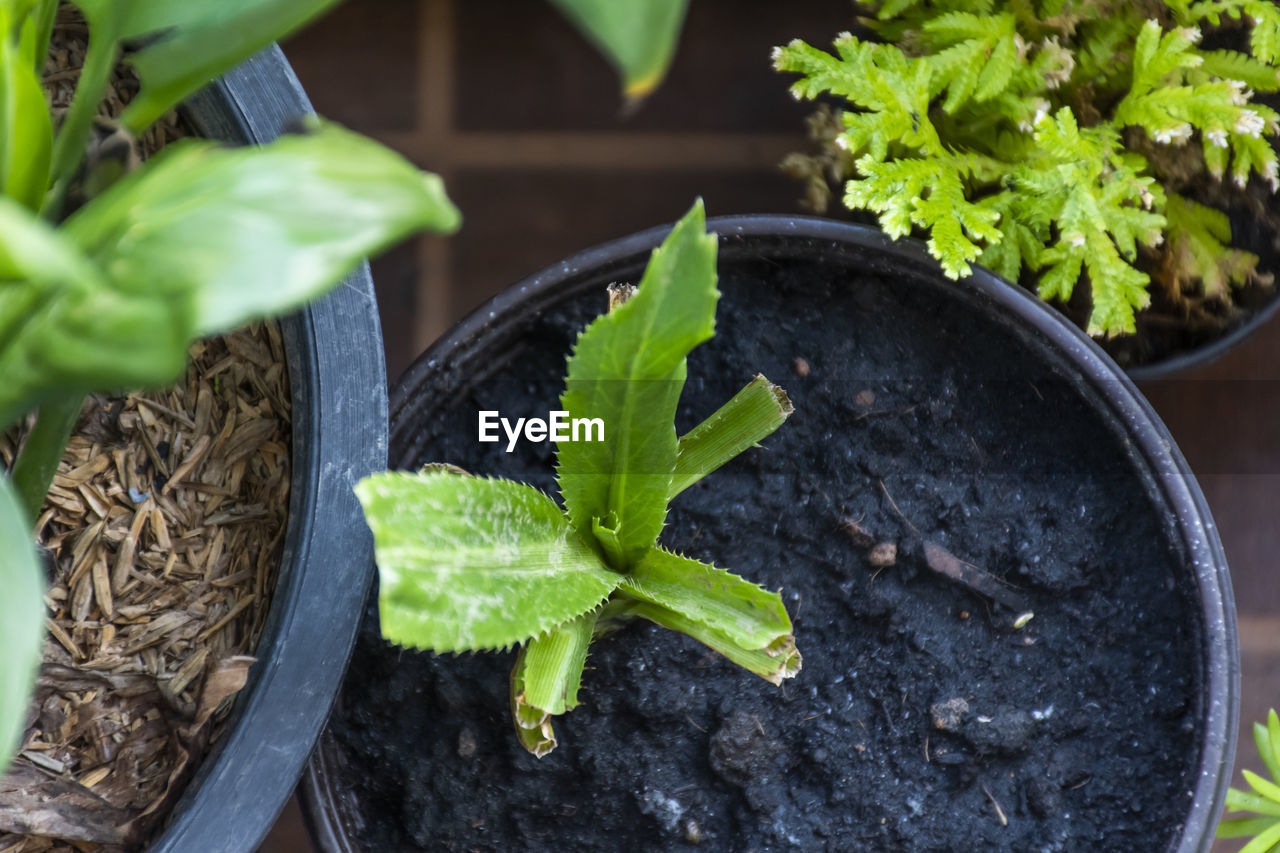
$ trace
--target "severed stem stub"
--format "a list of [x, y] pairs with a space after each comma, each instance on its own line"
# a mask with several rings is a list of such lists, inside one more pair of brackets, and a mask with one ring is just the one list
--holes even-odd
[[635, 293], [637, 289], [635, 285], [614, 282], [607, 285], [606, 289], [608, 297], [608, 306], [607, 311], [610, 313], [630, 299]]
[[961, 560], [938, 544], [926, 541], [924, 545], [925, 560], [930, 569], [968, 587], [976, 592], [1009, 609], [1021, 613], [1030, 609], [1030, 602], [1025, 596], [1011, 589], [996, 576], [973, 564]]

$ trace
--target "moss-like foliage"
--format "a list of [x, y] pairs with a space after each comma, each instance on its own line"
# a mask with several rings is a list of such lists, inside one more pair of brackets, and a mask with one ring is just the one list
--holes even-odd
[[[1186, 174], [1200, 172], [1244, 186], [1254, 175], [1277, 187], [1277, 155], [1267, 138], [1280, 132], [1277, 113], [1254, 100], [1254, 93], [1280, 89], [1280, 9], [1268, 0], [1141, 2], [1095, 0], [888, 0], [875, 5], [867, 39], [842, 33], [829, 54], [798, 40], [775, 51], [775, 68], [802, 75], [791, 87], [797, 99], [836, 95], [850, 102], [832, 139], [850, 160], [843, 202], [850, 208], [873, 211], [891, 236], [927, 232], [929, 249], [952, 279], [969, 274], [975, 260], [1016, 281], [1026, 271], [1038, 276], [1038, 291], [1043, 298], [1068, 300], [1083, 279], [1093, 297], [1088, 332], [1106, 336], [1135, 331], [1135, 312], [1149, 305], [1150, 270], [1157, 269], [1174, 298], [1190, 289], [1215, 299], [1256, 276], [1257, 256], [1231, 248], [1225, 214], [1185, 197]], [[1201, 47], [1203, 27], [1248, 26], [1247, 52]]]

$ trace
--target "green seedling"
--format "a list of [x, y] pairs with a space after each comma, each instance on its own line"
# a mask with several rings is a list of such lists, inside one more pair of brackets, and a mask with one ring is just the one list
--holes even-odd
[[1235, 838], [1252, 837], [1239, 853], [1272, 853], [1280, 850], [1280, 718], [1275, 710], [1270, 709], [1266, 725], [1253, 723], [1253, 734], [1256, 747], [1270, 777], [1270, 781], [1248, 770], [1241, 771], [1251, 790], [1231, 788], [1226, 797], [1226, 812], [1253, 812], [1256, 817], [1221, 820], [1216, 833], [1219, 838]]
[[383, 473], [365, 479], [356, 488], [374, 537], [381, 583], [379, 600], [382, 635], [396, 644], [443, 653], [521, 646], [511, 678], [511, 707], [520, 743], [540, 757], [557, 745], [550, 719], [576, 707], [589, 643], [628, 620], [640, 618], [687, 634], [776, 685], [796, 674], [801, 666], [790, 619], [779, 596], [722, 569], [666, 551], [657, 542], [672, 498], [775, 430], [793, 410], [784, 392], [759, 375], [698, 427], [678, 439], [674, 422], [690, 350], [714, 334], [717, 240], [707, 232], [700, 201], [655, 250], [635, 294], [585, 327], [570, 357], [561, 407], [572, 418], [601, 418], [605, 424], [605, 441], [560, 443], [556, 473], [563, 506], [531, 486], [507, 480], [475, 477], [434, 465], [419, 473]]
[[[1192, 199], [1192, 186], [1228, 177], [1242, 189], [1253, 175], [1277, 189], [1277, 155], [1267, 138], [1280, 132], [1275, 111], [1254, 101], [1253, 93], [1280, 90], [1280, 8], [1268, 0], [1218, 0], [1135, 3], [1107, 0], [884, 0], [866, 23], [884, 42], [840, 35], [832, 55], [797, 40], [775, 51], [775, 69], [802, 75], [791, 90], [798, 99], [834, 94], [850, 103], [828, 135], [827, 161], [807, 172], [825, 186], [827, 166], [846, 177], [844, 203], [850, 208], [875, 212], [888, 235], [927, 232], [929, 250], [952, 279], [969, 274], [975, 260], [1016, 282], [1024, 272], [1045, 300], [1069, 300], [1082, 278], [1093, 302], [1086, 328], [1091, 334], [1108, 336], [1135, 331], [1135, 312], [1148, 306], [1153, 275], [1174, 302], [1190, 308], [1201, 302], [1228, 302], [1232, 287], [1259, 280], [1256, 255], [1230, 247], [1231, 229], [1225, 212]], [[1251, 22], [1247, 52], [1200, 47], [1202, 27]], [[804, 172], [804, 157], [791, 163]]]
[[196, 338], [293, 309], [328, 290], [366, 256], [420, 229], [453, 230], [459, 218], [437, 178], [371, 141], [323, 121], [260, 148], [229, 149], [203, 140], [181, 140], [131, 172], [131, 158], [106, 157], [93, 132], [111, 73], [123, 56], [136, 74], [141, 89], [115, 125], [112, 142], [127, 149], [150, 125], [211, 79], [331, 6], [336, 0], [73, 0], [88, 22], [89, 45], [72, 104], [64, 114], [52, 115], [40, 81], [60, 0], [0, 0], [0, 378], [0, 429], [9, 429], [39, 409], [10, 476], [0, 471], [0, 772], [9, 762], [23, 725], [39, 656], [44, 622], [43, 579], [30, 531], [87, 393], [166, 385], [181, 376], [188, 347]]

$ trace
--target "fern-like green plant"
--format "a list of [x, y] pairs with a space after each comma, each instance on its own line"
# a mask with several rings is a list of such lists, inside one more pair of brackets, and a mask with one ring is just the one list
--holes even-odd
[[557, 745], [550, 719], [576, 706], [589, 642], [627, 620], [639, 618], [688, 634], [775, 685], [797, 673], [801, 665], [789, 616], [779, 596], [726, 571], [667, 551], [657, 544], [671, 498], [774, 431], [793, 411], [785, 394], [760, 375], [699, 426], [678, 439], [674, 421], [690, 350], [714, 334], [716, 237], [707, 233], [700, 201], [654, 252], [635, 295], [585, 327], [570, 358], [561, 407], [572, 418], [602, 419], [605, 440], [559, 443], [557, 477], [564, 508], [532, 486], [507, 480], [472, 477], [449, 466], [433, 465], [418, 473], [383, 473], [364, 479], [356, 488], [375, 538], [382, 635], [392, 643], [439, 652], [500, 649], [522, 644], [511, 679], [511, 709], [521, 745], [540, 757]]
[[[1082, 279], [1088, 282], [1092, 303], [1087, 330], [1108, 336], [1135, 331], [1135, 312], [1147, 307], [1153, 270], [1176, 301], [1190, 291], [1209, 299], [1227, 299], [1231, 286], [1257, 279], [1257, 256], [1231, 247], [1226, 214], [1190, 199], [1186, 176], [1200, 171], [1243, 187], [1254, 175], [1278, 188], [1277, 155], [1267, 138], [1280, 133], [1280, 115], [1253, 99], [1254, 93], [1280, 90], [1280, 8], [1268, 0], [1173, 0], [1140, 4], [1117, 0], [884, 0], [864, 22], [879, 40], [840, 35], [831, 54], [798, 40], [775, 50], [775, 69], [801, 75], [791, 88], [797, 99], [833, 95], [849, 101], [834, 142], [849, 165], [844, 201], [849, 208], [873, 211], [886, 231], [895, 238], [919, 230], [928, 234], [928, 248], [951, 279], [970, 274], [974, 260], [1017, 282], [1024, 271], [1035, 276], [1042, 298], [1068, 300]], [[1200, 47], [1202, 26], [1249, 24], [1248, 52]]]
[[1225, 805], [1228, 812], [1253, 812], [1257, 817], [1222, 820], [1218, 827], [1217, 838], [1235, 838], [1252, 837], [1239, 853], [1272, 853], [1280, 850], [1280, 718], [1275, 710], [1270, 709], [1266, 725], [1254, 722], [1253, 731], [1255, 745], [1270, 777], [1270, 781], [1248, 770], [1241, 771], [1251, 790], [1231, 788], [1228, 792]]

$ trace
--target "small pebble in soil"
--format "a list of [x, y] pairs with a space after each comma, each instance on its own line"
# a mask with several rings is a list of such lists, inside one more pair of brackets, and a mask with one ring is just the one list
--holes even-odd
[[842, 517], [839, 522], [840, 528], [855, 546], [861, 548], [870, 548], [874, 543], [874, 539], [871, 534], [862, 527], [859, 519], [855, 519], [851, 517]]
[[868, 558], [870, 565], [876, 568], [884, 568], [892, 566], [896, 563], [898, 550], [896, 542], [881, 542], [874, 546], [869, 553]]
[[457, 752], [460, 758], [469, 758], [475, 755], [477, 749], [477, 745], [474, 733], [468, 728], [463, 728], [458, 737]]
[[811, 370], [809, 362], [805, 358], [797, 357], [793, 363], [793, 370], [796, 375], [801, 378], [809, 376]]
[[1024, 750], [1034, 731], [1034, 723], [1030, 714], [1025, 711], [1016, 709], [1002, 709], [990, 716], [977, 716], [968, 721], [960, 731], [961, 736], [982, 754], [991, 754], [1014, 755]]
[[695, 820], [689, 819], [684, 822], [684, 839], [686, 843], [695, 845], [700, 843], [702, 839], [701, 829]]
[[869, 407], [875, 403], [876, 395], [868, 388], [857, 393], [853, 401], [858, 405], [865, 407]]
[[958, 729], [969, 711], [969, 704], [963, 697], [955, 697], [944, 701], [936, 703], [930, 706], [930, 715], [934, 728], [945, 731], [954, 731]]

